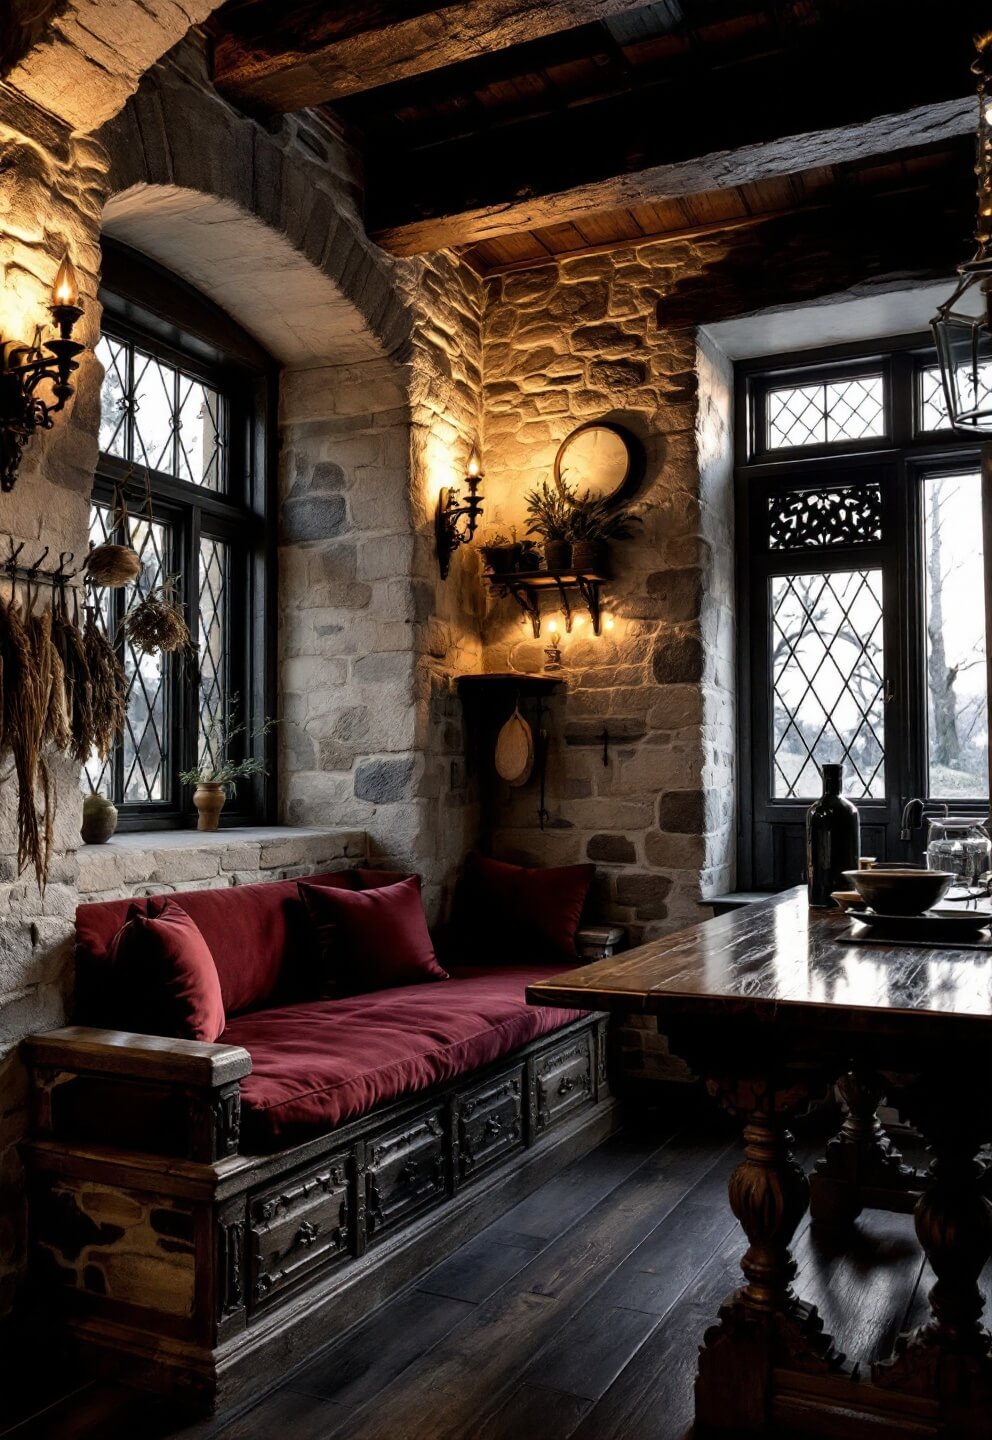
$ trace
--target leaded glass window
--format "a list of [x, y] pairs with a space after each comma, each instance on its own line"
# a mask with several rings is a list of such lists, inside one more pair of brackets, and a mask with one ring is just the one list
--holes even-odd
[[104, 453], [217, 492], [226, 489], [226, 407], [219, 391], [167, 361], [148, 353], [138, 345], [111, 335], [102, 336], [95, 351], [105, 371], [101, 397], [100, 449]]
[[[922, 432], [944, 431], [949, 428], [945, 396], [939, 366], [921, 368], [919, 375], [919, 425]], [[992, 364], [979, 367], [977, 392], [971, 383], [971, 371], [966, 367], [959, 372], [959, 381], [962, 391], [974, 406], [983, 405], [992, 397]]]
[[885, 436], [886, 428], [883, 375], [875, 374], [770, 388], [766, 395], [766, 446], [768, 450], [826, 445]]
[[[103, 763], [93, 755], [83, 769], [82, 786], [111, 796], [128, 825], [184, 825], [191, 813], [191, 792], [178, 776], [202, 761], [219, 761], [224, 731], [236, 730], [227, 758], [256, 753], [254, 734], [270, 709], [258, 678], [265, 675], [266, 630], [251, 631], [259, 599], [265, 595], [265, 533], [255, 498], [263, 491], [250, 467], [257, 462], [245, 436], [255, 433], [265, 387], [258, 370], [243, 371], [244, 358], [221, 359], [215, 335], [232, 333], [228, 325], [187, 345], [170, 326], [168, 343], [160, 341], [150, 320], [148, 334], [117, 315], [111, 303], [96, 353], [104, 368], [99, 436], [100, 454], [91, 510], [91, 542], [127, 543], [138, 551], [143, 566], [134, 584], [115, 590], [94, 590], [86, 596], [121, 658], [127, 681], [127, 718], [123, 737]], [[171, 578], [191, 632], [191, 652], [165, 656], [140, 654], [128, 639], [124, 621], [135, 604]], [[259, 813], [260, 787], [247, 784], [229, 802], [228, 813]], [[218, 357], [214, 365], [200, 361], [206, 338]]]
[[799, 574], [772, 577], [770, 597], [773, 711], [773, 794], [775, 799], [812, 798], [820, 792], [819, 765], [843, 761], [848, 779], [847, 794], [854, 799], [884, 796], [884, 695], [882, 577], [880, 569]]

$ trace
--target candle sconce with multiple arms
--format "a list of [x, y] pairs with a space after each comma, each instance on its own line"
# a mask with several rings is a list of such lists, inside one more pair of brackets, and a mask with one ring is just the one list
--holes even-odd
[[[67, 253], [61, 262], [53, 287], [50, 313], [58, 333], [57, 337], [39, 343], [38, 337], [30, 344], [19, 341], [0, 340], [0, 489], [5, 492], [13, 490], [24, 449], [36, 431], [52, 429], [54, 415], [63, 409], [76, 390], [70, 376], [78, 368], [77, 356], [87, 347], [72, 338], [74, 328], [83, 312], [76, 273]], [[45, 382], [51, 385], [51, 399], [42, 398], [37, 392]]]

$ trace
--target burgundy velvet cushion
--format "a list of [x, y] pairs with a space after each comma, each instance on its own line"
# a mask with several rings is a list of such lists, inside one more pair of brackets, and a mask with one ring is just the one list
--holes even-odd
[[381, 870], [359, 867], [352, 872], [356, 878], [359, 889], [364, 890], [381, 887], [397, 883], [408, 878], [415, 878], [420, 885], [420, 877], [407, 872]]
[[447, 972], [438, 964], [421, 903], [419, 876], [410, 876], [396, 883], [359, 892], [332, 891], [301, 880], [299, 889], [308, 911], [320, 952], [319, 967], [333, 994], [341, 996], [353, 995], [422, 982], [447, 979]]
[[113, 941], [111, 961], [113, 973], [116, 1023], [122, 1028], [138, 1032], [215, 1043], [226, 1024], [220, 984], [214, 961], [202, 933], [189, 915], [169, 898], [155, 897], [145, 910], [132, 903], [126, 920]]
[[[302, 965], [309, 943], [309, 924], [296, 879], [173, 893], [168, 897], [193, 918], [207, 943], [217, 969], [226, 1012], [228, 1016], [279, 999], [305, 995], [306, 966]], [[82, 904], [76, 909], [77, 1017], [87, 1023], [106, 1023], [102, 1008], [107, 1002], [107, 968], [112, 942], [133, 903], [146, 912], [151, 900], [143, 899]], [[322, 873], [308, 878], [312, 885], [353, 889], [356, 883], [352, 871]]]
[[579, 1018], [579, 1012], [526, 1005], [525, 985], [561, 972], [554, 966], [506, 967], [459, 967], [448, 982], [426, 983], [347, 998], [260, 1011], [232, 1019], [222, 1037], [223, 1042], [246, 1047], [252, 1058], [252, 1073], [241, 1082], [243, 1114], [249, 1144], [269, 1146], [299, 1128], [328, 1129], [363, 1115], [374, 1107], [459, 1076], [497, 1060], [530, 1041]]
[[455, 898], [452, 942], [461, 958], [468, 961], [474, 953], [489, 961], [504, 959], [508, 962], [568, 960], [576, 955], [575, 938], [595, 869], [591, 864], [551, 868], [521, 867], [474, 854], [468, 856]]

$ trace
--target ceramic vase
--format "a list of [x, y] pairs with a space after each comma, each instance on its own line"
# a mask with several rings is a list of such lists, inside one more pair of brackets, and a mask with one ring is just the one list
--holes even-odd
[[85, 844], [105, 844], [114, 835], [118, 821], [118, 811], [109, 798], [98, 793], [91, 793], [84, 798], [81, 836]]
[[193, 802], [198, 812], [198, 831], [212, 832], [218, 829], [220, 816], [226, 801], [226, 792], [223, 784], [216, 782], [204, 782], [197, 785], [193, 795]]

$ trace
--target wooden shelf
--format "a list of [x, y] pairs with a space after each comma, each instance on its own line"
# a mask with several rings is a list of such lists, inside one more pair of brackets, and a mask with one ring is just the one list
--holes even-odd
[[540, 570], [506, 573], [484, 572], [484, 578], [495, 593], [512, 596], [531, 621], [534, 638], [539, 638], [541, 633], [540, 593], [549, 590], [557, 590], [564, 615], [566, 633], [571, 633], [573, 618], [573, 597], [579, 596], [590, 616], [594, 634], [599, 636], [601, 617], [600, 588], [610, 578], [602, 574], [573, 571], [552, 572]]
[[555, 687], [566, 683], [564, 678], [555, 676], [512, 672], [492, 672], [481, 674], [466, 674], [458, 677], [456, 682], [459, 692], [463, 694], [476, 694], [501, 688], [518, 690], [524, 694], [538, 694], [549, 693]]

